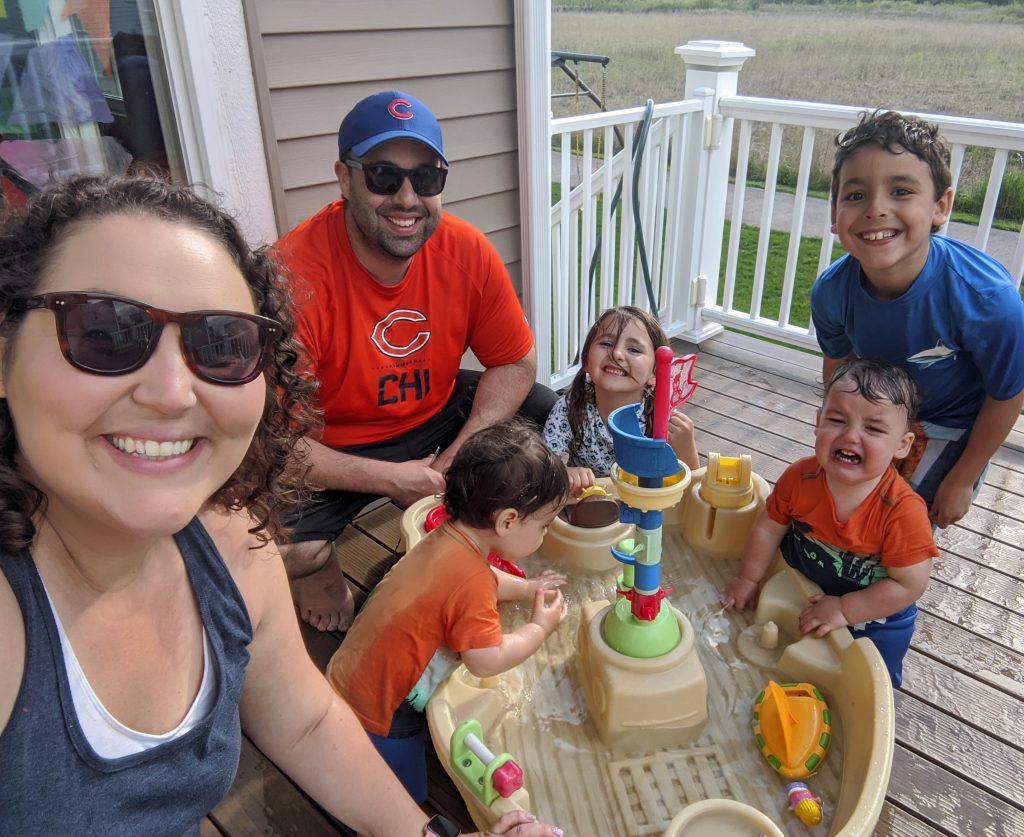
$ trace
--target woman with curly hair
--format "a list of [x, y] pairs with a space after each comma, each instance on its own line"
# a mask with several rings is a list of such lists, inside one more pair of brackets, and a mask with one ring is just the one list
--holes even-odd
[[[426, 819], [374, 751], [348, 707], [333, 694], [304, 651], [275, 538], [281, 517], [302, 495], [295, 445], [312, 427], [308, 398], [314, 384], [297, 373], [298, 351], [286, 287], [265, 252], [250, 250], [232, 219], [188, 189], [140, 178], [82, 178], [51, 188], [0, 227], [0, 834], [197, 834], [201, 818], [227, 793], [236, 772], [242, 728], [266, 754], [332, 813], [367, 834], [421, 835]], [[524, 834], [550, 834], [522, 814], [498, 824], [498, 834], [522, 825]]]

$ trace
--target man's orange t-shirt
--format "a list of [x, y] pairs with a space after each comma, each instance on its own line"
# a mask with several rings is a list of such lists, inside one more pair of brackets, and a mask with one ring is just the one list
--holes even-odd
[[386, 574], [367, 601], [328, 666], [327, 677], [333, 688], [351, 707], [366, 730], [377, 735], [387, 736], [395, 710], [409, 694], [438, 649], [455, 652], [499, 646], [503, 637], [497, 606], [497, 580], [484, 557], [446, 523], [423, 538]]
[[445, 212], [436, 230], [412, 260], [406, 276], [393, 288], [379, 284], [359, 263], [351, 247], [344, 223], [344, 202], [339, 199], [299, 225], [278, 242], [276, 250], [293, 277], [299, 311], [298, 337], [309, 353], [313, 371], [321, 383], [317, 398], [324, 412], [324, 427], [320, 440], [329, 447], [348, 447], [392, 439], [426, 422], [440, 411], [450, 397], [464, 352], [470, 348], [485, 367], [511, 364], [523, 358], [533, 346], [533, 337], [501, 258], [482, 233], [470, 224]]

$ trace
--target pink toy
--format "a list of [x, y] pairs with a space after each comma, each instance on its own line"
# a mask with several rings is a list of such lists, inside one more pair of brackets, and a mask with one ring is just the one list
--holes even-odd
[[799, 782], [793, 782], [787, 788], [788, 794], [789, 808], [800, 820], [804, 824], [810, 826], [819, 824], [822, 819], [822, 812], [821, 799], [813, 795], [806, 784]]
[[492, 785], [502, 798], [508, 798], [516, 791], [523, 787], [523, 770], [514, 760], [510, 760], [492, 772]]
[[653, 433], [654, 438], [663, 439], [667, 438], [669, 417], [672, 411], [686, 402], [693, 394], [698, 384], [692, 380], [692, 373], [698, 355], [692, 354], [676, 358], [669, 346], [661, 346], [656, 351], [656, 383], [654, 395], [655, 399]]

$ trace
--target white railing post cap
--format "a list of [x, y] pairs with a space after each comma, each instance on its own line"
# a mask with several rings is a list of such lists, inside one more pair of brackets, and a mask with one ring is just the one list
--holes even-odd
[[753, 49], [740, 42], [716, 40], [693, 40], [683, 45], [677, 46], [674, 51], [676, 55], [680, 55], [687, 65], [719, 69], [740, 69], [747, 59], [753, 57], [757, 52]]

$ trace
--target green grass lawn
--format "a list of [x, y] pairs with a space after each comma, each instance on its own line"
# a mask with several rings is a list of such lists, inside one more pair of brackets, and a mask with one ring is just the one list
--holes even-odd
[[[810, 324], [809, 292], [816, 277], [821, 240], [817, 237], [805, 237], [801, 239], [790, 312], [790, 324], [806, 327]], [[781, 302], [782, 288], [790, 239], [789, 232], [774, 230], [770, 234], [760, 314], [768, 319], [778, 319]], [[756, 226], [744, 224], [741, 232], [732, 309], [743, 312], [749, 312], [760, 229]], [[723, 237], [721, 269], [720, 275], [724, 277], [731, 223], [726, 219]], [[637, 284], [638, 304], [645, 304], [637, 258], [633, 280]], [[581, 297], [588, 295], [589, 278], [585, 274], [578, 288]], [[837, 259], [846, 252], [837, 241], [833, 247], [831, 262]], [[594, 293], [596, 298], [603, 278], [598, 260]], [[552, 184], [552, 202], [558, 202], [561, 193], [560, 184]], [[578, 253], [583, 265], [582, 272], [586, 273], [591, 254]], [[716, 303], [723, 303], [723, 290], [720, 282]], [[601, 217], [599, 196], [597, 221], [600, 234]], [[1024, 298], [1024, 285], [1020, 291]]]
[[[817, 275], [818, 256], [821, 246], [821, 238], [803, 237], [799, 252], [789, 321], [795, 325], [807, 327], [810, 321], [809, 291]], [[772, 230], [769, 243], [761, 308], [761, 314], [770, 319], [777, 318], [781, 303], [782, 287], [790, 238], [789, 233]], [[751, 297], [760, 228], [750, 225], [742, 225], [733, 303], [734, 310], [749, 312], [749, 302]], [[723, 236], [721, 272], [724, 276], [731, 222], [726, 220]], [[560, 184], [552, 184], [552, 203], [557, 203], [561, 194]], [[838, 243], [833, 246], [832, 261], [839, 257], [845, 252]], [[591, 255], [578, 253], [582, 261], [584, 273], [589, 265]], [[599, 292], [602, 275], [598, 263], [595, 294]], [[599, 235], [601, 224], [600, 197], [597, 215]], [[723, 300], [722, 288], [720, 284], [717, 301], [720, 305]], [[581, 284], [580, 293], [586, 294], [586, 286]]]
[[[795, 325], [807, 327], [810, 321], [809, 291], [817, 275], [818, 257], [822, 243], [820, 238], [804, 237], [800, 245], [790, 312], [790, 322]], [[790, 234], [780, 231], [772, 231], [769, 241], [761, 308], [761, 315], [775, 320], [779, 314]], [[760, 231], [758, 227], [743, 225], [741, 232], [733, 305], [736, 310], [748, 312], [752, 292], [758, 242]], [[723, 240], [722, 271], [724, 275], [731, 224], [726, 220]], [[846, 251], [837, 243], [833, 246], [832, 260], [839, 258]], [[721, 304], [724, 298], [720, 286], [717, 302]]]

